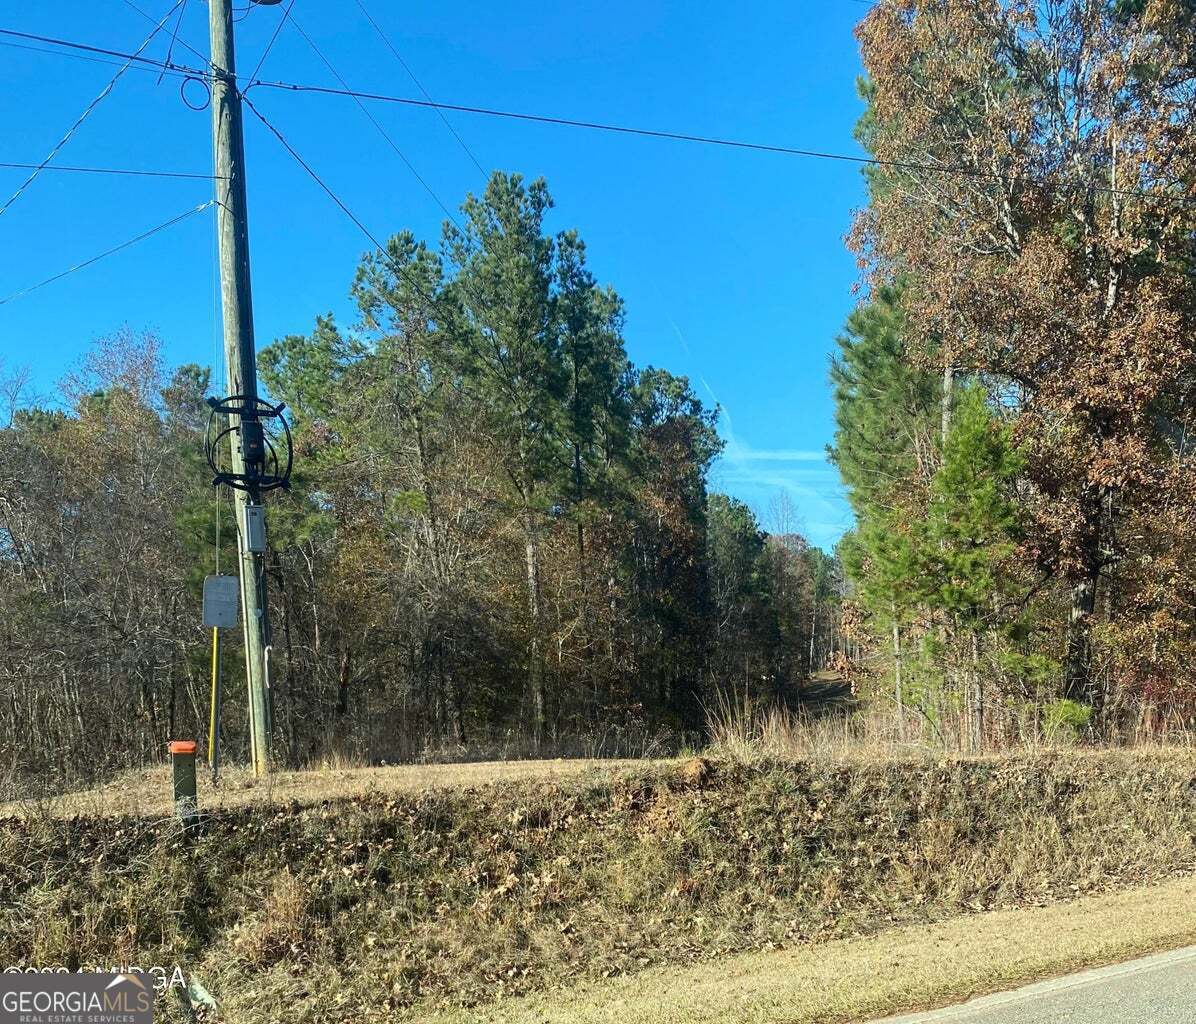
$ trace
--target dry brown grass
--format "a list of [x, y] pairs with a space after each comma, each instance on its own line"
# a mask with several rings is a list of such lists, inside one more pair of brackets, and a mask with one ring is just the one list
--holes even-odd
[[258, 969], [281, 960], [311, 941], [310, 892], [290, 870], [284, 870], [275, 878], [268, 901], [254, 924], [239, 931], [233, 944], [236, 952], [251, 969]]
[[720, 692], [705, 713], [709, 738], [708, 754], [750, 764], [754, 763], [816, 759], [850, 762], [941, 758], [945, 756], [998, 757], [1028, 755], [1055, 750], [1101, 755], [1114, 750], [1149, 756], [1174, 752], [1191, 754], [1196, 748], [1196, 732], [1178, 727], [1147, 732], [1139, 729], [1126, 739], [1102, 744], [1081, 743], [1062, 732], [1050, 740], [1027, 726], [1002, 745], [989, 740], [984, 754], [964, 755], [962, 736], [937, 734], [911, 712], [907, 712], [903, 728], [893, 710], [877, 705], [855, 708], [837, 676], [816, 680], [817, 693], [809, 702], [794, 709], [737, 693]]
[[721, 692], [707, 711], [707, 727], [710, 738], [710, 754], [748, 763], [769, 760], [788, 760], [813, 757], [892, 757], [900, 749], [887, 738], [874, 735], [866, 727], [866, 719], [832, 714], [822, 718], [814, 718], [795, 710], [774, 704], [756, 702], [749, 696]]
[[[328, 800], [417, 792], [427, 789], [465, 788], [527, 779], [549, 781], [564, 779], [595, 769], [618, 769], [646, 762], [610, 760], [565, 759], [369, 767], [338, 767], [334, 765], [302, 771], [281, 771], [260, 779], [243, 766], [226, 769], [218, 786], [214, 786], [206, 772], [200, 771], [198, 800], [201, 811], [229, 809], [262, 803], [306, 806]], [[126, 772], [104, 785], [51, 798], [0, 804], [0, 816], [128, 816], [151, 819], [171, 816], [173, 809], [171, 767], [165, 766]]]
[[[423, 1021], [454, 1006], [478, 1006], [473, 1019], [491, 1020], [512, 999], [575, 986], [649, 971], [680, 986], [717, 974], [728, 955], [785, 948], [802, 963], [828, 943], [963, 915], [1056, 905], [1062, 900], [1163, 882], [1196, 868], [1196, 752], [1057, 752], [979, 758], [810, 759], [784, 764], [757, 757], [594, 769], [591, 762], [547, 763], [548, 776], [529, 763], [501, 766], [525, 773], [501, 784], [462, 789], [462, 769], [494, 781], [493, 765], [364, 770], [366, 785], [386, 774], [403, 782], [362, 795], [363, 771], [342, 773], [350, 798], [323, 802], [332, 772], [308, 779], [307, 802], [280, 797], [277, 782], [208, 817], [190, 838], [172, 820], [34, 815], [0, 823], [0, 963], [43, 965], [103, 962], [118, 954], [135, 963], [183, 963], [220, 1000], [229, 1022]], [[631, 1010], [612, 1017], [664, 1021]], [[593, 1021], [613, 1008], [597, 1001]]]
[[748, 954], [695, 966], [654, 969], [631, 976], [473, 1010], [455, 1010], [420, 1017], [427, 1024], [605, 1024], [616, 1020], [642, 1024], [824, 1024], [868, 1020], [894, 1013], [951, 1004], [971, 997], [1072, 971], [1196, 943], [1196, 881], [1187, 878], [1148, 888], [1082, 899], [1049, 907], [994, 912], [931, 924], [892, 929], [870, 937], [841, 940], [789, 950]]

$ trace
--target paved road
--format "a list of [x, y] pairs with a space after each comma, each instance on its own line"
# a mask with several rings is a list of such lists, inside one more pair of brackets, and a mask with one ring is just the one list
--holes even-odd
[[884, 1024], [1026, 1024], [1191, 1024], [1196, 1021], [1196, 946], [1107, 968], [1089, 971], [1007, 992], [975, 999], [967, 1003], [935, 1011], [885, 1019]]

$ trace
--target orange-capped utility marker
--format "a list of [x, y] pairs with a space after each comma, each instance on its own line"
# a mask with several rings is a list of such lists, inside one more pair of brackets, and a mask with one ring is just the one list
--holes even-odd
[[197, 752], [197, 745], [196, 741], [190, 740], [176, 740], [169, 743], [169, 751], [171, 755], [194, 754]]

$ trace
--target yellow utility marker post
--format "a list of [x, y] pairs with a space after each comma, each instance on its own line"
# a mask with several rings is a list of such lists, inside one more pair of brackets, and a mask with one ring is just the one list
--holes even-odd
[[218, 574], [206, 577], [203, 589], [203, 624], [212, 629], [211, 683], [208, 746], [208, 762], [214, 784], [218, 779], [219, 771], [221, 714], [223, 694], [222, 687], [221, 629], [234, 627], [238, 620], [239, 606], [238, 581], [235, 576]]
[[213, 783], [219, 782], [220, 735], [220, 716], [222, 700], [221, 643], [219, 626], [212, 626], [211, 686], [210, 711], [208, 743], [208, 761]]

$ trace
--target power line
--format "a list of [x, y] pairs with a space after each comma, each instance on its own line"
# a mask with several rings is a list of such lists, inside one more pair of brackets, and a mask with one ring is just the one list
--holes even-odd
[[[450, 220], [460, 229], [453, 214], [449, 208], [403, 152], [391, 136], [360, 99], [354, 97], [356, 104], [403, 163]], [[351, 93], [352, 91], [345, 80], [295, 18], [291, 16], [291, 23], [346, 91]]]
[[[432, 98], [413, 71], [364, 5], [362, 0], [355, 0], [357, 6], [374, 29], [377, 34], [409, 76], [426, 99], [432, 102]], [[486, 172], [477, 158], [447, 118], [442, 110], [436, 109], [440, 119], [481, 174], [485, 177]]]
[[215, 200], [209, 200], [167, 221], [80, 263], [74, 265], [59, 273], [0, 299], [1, 306], [72, 274], [173, 226], [213, 205]]
[[151, 32], [100, 92], [87, 106], [40, 164], [36, 166], [7, 201], [0, 208], [0, 217], [12, 206], [28, 187], [69, 141], [73, 135], [103, 99], [107, 97], [130, 65], [150, 43], [166, 23], [177, 8], [181, 7], [187, 0], [176, 0], [175, 4]]
[[[165, 62], [169, 64], [173, 55], [173, 50], [176, 43], [185, 13], [188, 0], [182, 0], [178, 10], [178, 15], [173, 29], [169, 46], [166, 53]], [[160, 85], [166, 69], [162, 69], [159, 75], [158, 84]]]
[[[272, 134], [288, 153], [294, 159], [370, 242], [399, 278], [407, 282], [411, 287], [429, 307], [435, 307], [437, 300], [426, 292], [419, 281], [413, 278], [402, 265], [392, 258], [388, 250], [337, 194], [267, 118], [259, 111], [248, 97], [243, 95], [241, 100]], [[467, 338], [466, 343], [477, 357], [485, 363], [486, 357], [476, 349]], [[470, 298], [476, 302], [477, 297], [467, 292]]]
[[283, 12], [266, 47], [261, 56], [251, 77], [255, 80], [259, 73], [274, 45], [279, 35], [284, 24], [290, 16], [295, 0], [289, 0], [288, 6]]
[[[217, 176], [205, 173], [182, 172], [124, 168], [54, 165], [45, 167], [44, 171], [99, 174], [201, 180], [214, 180]], [[38, 168], [40, 164], [13, 162], [0, 162], [0, 168], [15, 169], [25, 169]]]
[[[247, 83], [243, 93], [256, 86], [289, 92], [318, 94], [392, 103], [430, 109], [455, 111], [514, 120], [743, 150], [834, 161], [899, 170], [952, 174], [1000, 182], [1021, 181], [1042, 185], [1041, 181], [1028, 175], [1006, 175], [965, 166], [885, 159], [741, 140], [535, 114], [383, 94], [282, 81], [253, 80]], [[1195, 200], [1185, 196], [1116, 187], [1085, 182], [1085, 186], [1096, 192], [1166, 202], [1190, 203]], [[69, 41], [0, 29], [0, 33], [88, 51], [126, 57], [130, 55]], [[166, 66], [194, 77], [208, 77], [208, 72], [175, 64], [168, 65], [145, 58], [137, 58], [156, 67]]]
[[[996, 181], [1025, 181], [1041, 184], [1038, 180], [1026, 175], [1006, 175], [965, 166], [884, 159], [780, 145], [607, 123], [458, 104], [454, 104], [322, 86], [286, 82], [253, 81], [245, 89], [258, 86], [283, 91], [340, 96], [419, 107], [463, 112], [514, 120], [601, 131], [611, 133], [736, 149], [842, 162], [900, 170], [945, 173]], [[1187, 197], [1086, 183], [1096, 192], [1173, 202], [1192, 202]]]
[[140, 53], [130, 53], [83, 43], [9, 29], [0, 29], [0, 35], [54, 45], [69, 49], [118, 58], [128, 62], [145, 65], [155, 69], [163, 68], [197, 77], [209, 77], [209, 70], [186, 67], [173, 62], [169, 63], [140, 55]]
[[[4, 40], [0, 40], [0, 46], [13, 49], [17, 49], [69, 58], [76, 60], [117, 67], [122, 66], [123, 61], [63, 50]], [[131, 64], [128, 70], [171, 75], [177, 77], [194, 77], [175, 65], [169, 67], [163, 64], [152, 66], [143, 66], [139, 63]]]
[[[180, 22], [176, 26], [175, 32], [172, 38], [172, 45], [176, 41], [189, 51], [206, 65], [210, 63], [208, 57], [184, 39], [178, 37], [182, 14], [180, 12]], [[147, 21], [154, 22], [155, 18], [131, 0], [122, 0], [127, 6]], [[172, 54], [168, 51], [164, 64], [168, 68], [172, 65], [171, 58]], [[184, 6], [188, 0], [183, 0]]]
[[289, 154], [336, 204], [385, 258], [390, 258], [385, 248], [368, 228], [339, 197], [314, 169], [291, 145], [276, 127], [261, 113], [247, 96], [242, 96], [243, 102], [265, 127], [270, 131]]
[[435, 306], [436, 300], [427, 294], [420, 283], [409, 274], [404, 267], [392, 258], [387, 249], [371, 231], [280, 132], [256, 107], [248, 97], [243, 95], [242, 99], [244, 104], [273, 135], [288, 153], [328, 196], [374, 247], [375, 251], [380, 255], [400, 278], [407, 282], [429, 307]]
[[[266, 128], [271, 132], [287, 152], [305, 171], [370, 242], [376, 251], [400, 279], [404, 280], [430, 309], [436, 307], [437, 299], [427, 293], [420, 282], [411, 276], [405, 267], [394, 259], [380, 241], [269, 120], [257, 109], [249, 98], [243, 94], [242, 101]], [[491, 362], [484, 352], [480, 352], [466, 334], [461, 338], [471, 351], [483, 364]], [[484, 305], [468, 288], [463, 288], [467, 296], [480, 307]], [[561, 436], [549, 425], [548, 429], [556, 438]], [[500, 387], [506, 387], [506, 381], [500, 377], [498, 383]], [[502, 356], [497, 356], [498, 363], [503, 363]]]

